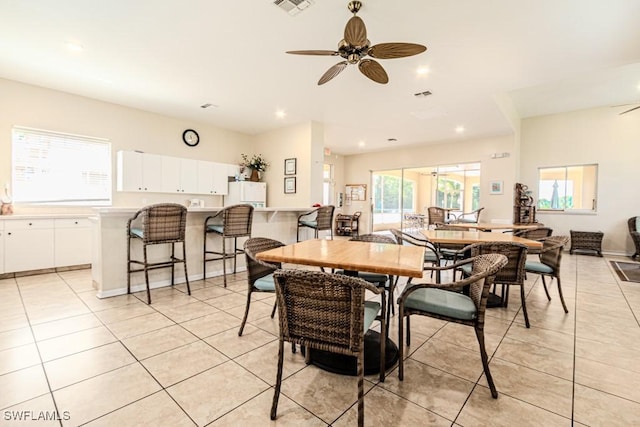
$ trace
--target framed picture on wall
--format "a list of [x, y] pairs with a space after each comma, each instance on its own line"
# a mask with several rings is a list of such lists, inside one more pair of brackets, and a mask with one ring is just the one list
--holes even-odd
[[345, 186], [346, 197], [348, 201], [366, 201], [366, 184], [350, 184]]
[[284, 193], [287, 194], [292, 194], [296, 193], [296, 178], [294, 177], [285, 177], [284, 180]]
[[287, 175], [295, 175], [296, 173], [296, 162], [297, 164], [296, 158], [288, 158], [290, 159], [285, 159], [284, 168], [284, 174]]
[[491, 181], [490, 183], [490, 187], [489, 194], [494, 195], [498, 195], [503, 194], [503, 181]]

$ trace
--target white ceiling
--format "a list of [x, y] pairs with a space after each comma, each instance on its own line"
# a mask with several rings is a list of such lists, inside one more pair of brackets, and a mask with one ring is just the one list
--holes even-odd
[[[640, 101], [640, 0], [402, 0], [365, 0], [359, 16], [366, 22], [370, 43], [411, 42], [428, 46], [427, 52], [413, 57], [380, 61], [391, 78], [387, 86], [371, 82], [352, 65], [323, 87], [316, 84], [322, 73], [340, 60], [334, 57], [286, 55], [285, 50], [336, 49], [348, 19], [347, 0], [319, 0], [293, 18], [267, 0], [134, 0], [1, 0], [0, 5], [0, 77], [64, 91], [119, 104], [253, 134], [311, 120], [325, 123], [325, 145], [335, 153], [348, 154], [415, 144], [454, 141], [509, 133], [511, 128], [495, 101], [509, 99], [521, 117]], [[82, 45], [82, 52], [71, 52], [66, 45], [69, 41]], [[429, 67], [427, 76], [417, 76], [418, 67]], [[428, 90], [434, 95], [418, 98], [412, 94]], [[284, 120], [274, 117], [278, 108], [287, 112]], [[466, 129], [462, 136], [454, 131], [457, 125]], [[216, 104], [215, 108], [201, 109], [203, 103]]]

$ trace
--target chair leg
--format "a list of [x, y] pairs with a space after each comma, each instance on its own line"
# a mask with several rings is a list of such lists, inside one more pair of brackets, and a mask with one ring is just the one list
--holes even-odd
[[175, 281], [175, 259], [176, 261], [175, 254], [175, 242], [174, 242], [172, 243], [171, 244], [171, 287], [174, 287]]
[[357, 364], [358, 386], [358, 427], [364, 427], [364, 389], [363, 385], [364, 379], [363, 367], [364, 361], [363, 350], [361, 350], [357, 357]]
[[558, 289], [560, 299], [565, 313], [568, 313], [568, 310], [563, 297], [563, 294], [561, 286], [561, 281], [559, 276], [556, 277], [556, 278]]
[[274, 303], [274, 305], [271, 313], [271, 317], [272, 319], [274, 318], [277, 307], [277, 299]]
[[548, 301], [551, 301], [551, 298], [546, 284], [545, 277], [544, 275], [541, 275], [542, 282], [545, 293], [548, 299]]
[[522, 309], [525, 321], [526, 328], [530, 328], [530, 324], [526, 307], [525, 294], [524, 287], [522, 284], [520, 287]]
[[247, 295], [247, 299], [245, 311], [238, 333], [238, 336], [242, 336], [243, 330], [245, 326], [248, 316], [250, 308], [251, 299], [252, 291], [250, 288]]
[[227, 287], [226, 266], [226, 239], [224, 235], [222, 237], [222, 253], [223, 273], [223, 281], [225, 289]]
[[127, 255], [127, 294], [131, 294], [131, 238], [132, 237], [128, 236]]
[[282, 339], [280, 339], [279, 342], [278, 361], [276, 382], [270, 416], [271, 420], [275, 420], [277, 415], [277, 410], [278, 402], [281, 386], [282, 377], [283, 369], [283, 351], [284, 343]]
[[398, 331], [398, 354], [399, 358], [398, 371], [398, 377], [401, 382], [403, 380], [404, 368], [404, 360], [403, 354], [404, 350], [403, 329], [403, 319], [404, 311], [403, 306], [401, 303], [399, 306]]
[[483, 330], [476, 327], [475, 330], [480, 349], [484, 372], [491, 391], [491, 394], [494, 399], [498, 397], [498, 395], [489, 367], [488, 358], [485, 347], [484, 335]]
[[183, 250], [183, 260], [184, 268], [185, 280], [187, 288], [188, 295], [191, 295], [191, 291], [190, 286], [188, 273], [187, 269], [186, 252], [186, 242], [184, 241], [182, 242]]
[[388, 309], [386, 305], [385, 297], [385, 293], [383, 289], [382, 296], [381, 312], [380, 321], [380, 325], [381, 329], [380, 334], [380, 367], [379, 378], [380, 382], [384, 382], [386, 373], [386, 342], [388, 335], [387, 327], [388, 323]]
[[144, 264], [144, 269], [145, 279], [147, 294], [147, 304], [151, 304], [150, 288], [149, 284], [148, 267], [147, 250], [146, 245], [143, 244]]
[[233, 257], [233, 261], [234, 265], [233, 273], [236, 274], [237, 272], [236, 265], [237, 267], [237, 237], [234, 237]]

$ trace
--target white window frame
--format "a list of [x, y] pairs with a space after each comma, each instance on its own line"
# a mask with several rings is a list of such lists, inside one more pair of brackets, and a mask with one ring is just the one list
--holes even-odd
[[12, 129], [12, 192], [13, 202], [17, 204], [100, 206], [108, 206], [112, 204], [112, 169], [111, 144], [108, 139], [23, 127], [15, 126]]
[[[599, 166], [596, 162], [589, 164], [581, 164], [538, 167], [538, 200], [536, 204], [537, 206], [538, 212], [545, 213], [553, 212], [562, 213], [597, 213], [598, 185]], [[560, 194], [565, 196], [568, 194], [567, 187], [569, 172], [569, 168], [578, 168], [580, 167], [595, 167], [593, 182], [589, 182], [592, 184], [594, 197], [591, 203], [591, 207], [575, 208], [569, 208], [562, 206], [557, 208], [549, 207], [541, 207], [541, 200], [548, 200], [541, 194], [542, 190], [541, 182], [546, 180], [541, 180], [541, 175], [545, 170], [564, 169], [564, 179], [559, 181], [565, 185], [565, 189], [560, 189]], [[583, 202], [583, 206], [588, 206], [587, 202]], [[583, 180], [580, 184], [584, 186], [585, 181]]]

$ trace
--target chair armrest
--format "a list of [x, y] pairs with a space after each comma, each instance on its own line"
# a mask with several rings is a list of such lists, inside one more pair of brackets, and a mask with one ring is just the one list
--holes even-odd
[[141, 209], [136, 212], [133, 217], [129, 218], [127, 222], [127, 235], [131, 234], [130, 233], [131, 227], [132, 222], [138, 218], [139, 216], [146, 208], [142, 209]]
[[310, 215], [314, 213], [317, 213], [318, 209], [317, 208], [310, 211], [303, 213], [298, 216], [298, 222], [300, 221], [302, 217]]
[[213, 215], [209, 216], [205, 219], [205, 223], [204, 224], [206, 228], [207, 224], [208, 226], [209, 220], [215, 219], [222, 215], [224, 211], [225, 210], [220, 210], [220, 211]]

